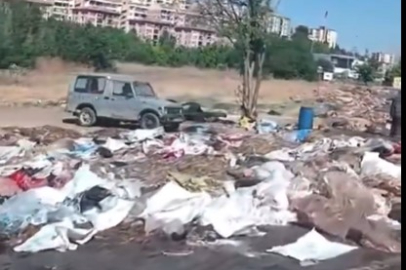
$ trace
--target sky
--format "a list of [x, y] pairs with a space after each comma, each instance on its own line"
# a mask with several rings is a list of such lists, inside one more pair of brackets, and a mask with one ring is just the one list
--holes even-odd
[[[371, 52], [380, 51], [399, 55], [401, 50], [401, 0], [281, 0], [278, 9], [278, 13], [291, 19], [293, 27], [300, 25], [304, 25], [310, 27], [318, 27], [325, 24], [327, 28], [334, 29], [338, 34], [338, 42], [339, 46], [351, 51], [356, 48], [357, 52], [362, 53], [367, 49]], [[326, 11], [328, 11], [328, 15], [326, 19], [324, 17]]]

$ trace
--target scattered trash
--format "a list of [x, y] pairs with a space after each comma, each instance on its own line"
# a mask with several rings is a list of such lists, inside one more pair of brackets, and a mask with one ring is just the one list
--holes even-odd
[[303, 129], [301, 130], [296, 130], [289, 132], [283, 134], [283, 137], [286, 141], [295, 143], [299, 142], [303, 142], [308, 138], [312, 131], [312, 130], [307, 129]]
[[15, 172], [9, 176], [9, 178], [16, 182], [19, 187], [24, 191], [30, 189], [38, 187], [42, 187], [47, 185], [47, 179], [40, 179], [34, 178], [30, 176], [35, 172], [31, 172], [31, 175], [30, 174], [28, 170], [27, 170], [22, 169]]
[[255, 121], [251, 119], [250, 119], [247, 117], [241, 117], [238, 122], [239, 127], [240, 127], [246, 130], [252, 130], [255, 125]]
[[259, 134], [267, 134], [271, 133], [276, 132], [279, 127], [279, 125], [274, 121], [273, 121], [266, 119], [261, 119], [256, 122], [256, 129]]
[[385, 160], [380, 158], [378, 153], [370, 152], [366, 152], [361, 163], [361, 174], [362, 176], [366, 176], [387, 175], [393, 177], [396, 179], [401, 180], [401, 166], [396, 165]]
[[300, 262], [302, 266], [307, 266], [311, 264], [317, 263], [319, 261], [327, 260], [339, 256], [357, 249], [357, 246], [351, 246], [339, 243], [332, 242], [328, 240], [320, 234], [314, 229], [309, 232], [303, 236], [299, 238], [296, 242], [282, 246], [277, 246], [272, 248], [266, 251], [269, 252], [276, 253], [296, 259]]
[[[237, 236], [251, 237], [265, 234], [261, 226], [297, 226], [308, 227], [312, 230], [292, 244], [273, 248], [269, 251], [296, 258], [303, 265], [310, 265], [351, 251], [361, 246], [394, 253], [402, 252], [400, 243], [391, 233], [401, 228], [400, 224], [391, 219], [400, 204], [401, 190], [401, 166], [392, 162], [393, 156], [401, 156], [401, 142], [394, 143], [383, 137], [370, 139], [359, 133], [355, 137], [325, 133], [312, 129], [314, 115], [321, 115], [334, 122], [344, 117], [342, 128], [364, 131], [360, 124], [360, 115], [365, 115], [370, 128], [375, 118], [381, 123], [387, 116], [372, 110], [372, 105], [383, 104], [368, 92], [361, 95], [355, 94], [353, 90], [343, 90], [338, 97], [326, 92], [319, 92], [325, 99], [322, 104], [333, 105], [304, 109], [299, 130], [289, 129], [265, 118], [255, 121], [242, 117], [237, 124], [209, 123], [192, 124], [175, 133], [165, 133], [163, 129], [141, 130], [108, 129], [83, 135], [58, 128], [46, 127], [31, 129], [9, 128], [1, 132], [0, 140], [0, 234], [6, 238], [13, 239], [32, 227], [36, 230], [12, 246], [16, 252], [37, 252], [53, 249], [61, 251], [73, 250], [91, 240], [96, 234], [114, 227], [138, 226], [144, 237], [154, 237], [160, 234], [174, 241], [234, 252], [253, 258], [263, 257], [263, 252], [256, 252], [247, 244], [231, 238]], [[353, 241], [357, 247], [332, 242], [323, 237], [322, 233]], [[185, 252], [158, 252], [167, 256], [187, 256], [191, 254], [189, 250]]]

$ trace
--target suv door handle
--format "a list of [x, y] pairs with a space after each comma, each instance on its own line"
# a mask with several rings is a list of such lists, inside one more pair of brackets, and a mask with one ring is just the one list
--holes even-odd
[[106, 96], [104, 98], [105, 100], [109, 100], [110, 98]]

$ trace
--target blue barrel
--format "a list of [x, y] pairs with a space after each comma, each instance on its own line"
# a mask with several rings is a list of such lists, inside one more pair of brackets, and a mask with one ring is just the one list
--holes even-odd
[[312, 130], [313, 128], [314, 111], [313, 108], [309, 107], [301, 107], [299, 112], [298, 123], [298, 130]]

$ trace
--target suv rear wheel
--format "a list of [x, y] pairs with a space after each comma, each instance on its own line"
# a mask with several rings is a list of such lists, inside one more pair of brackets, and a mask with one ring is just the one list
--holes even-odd
[[83, 107], [85, 108], [82, 108], [78, 115], [78, 117], [79, 125], [84, 126], [92, 126], [96, 123], [97, 119], [97, 118], [95, 111], [91, 108], [87, 107]]
[[158, 116], [154, 113], [153, 113], [147, 112], [149, 113], [145, 113], [141, 116], [140, 123], [140, 127], [143, 129], [154, 129], [160, 126], [160, 120]]

